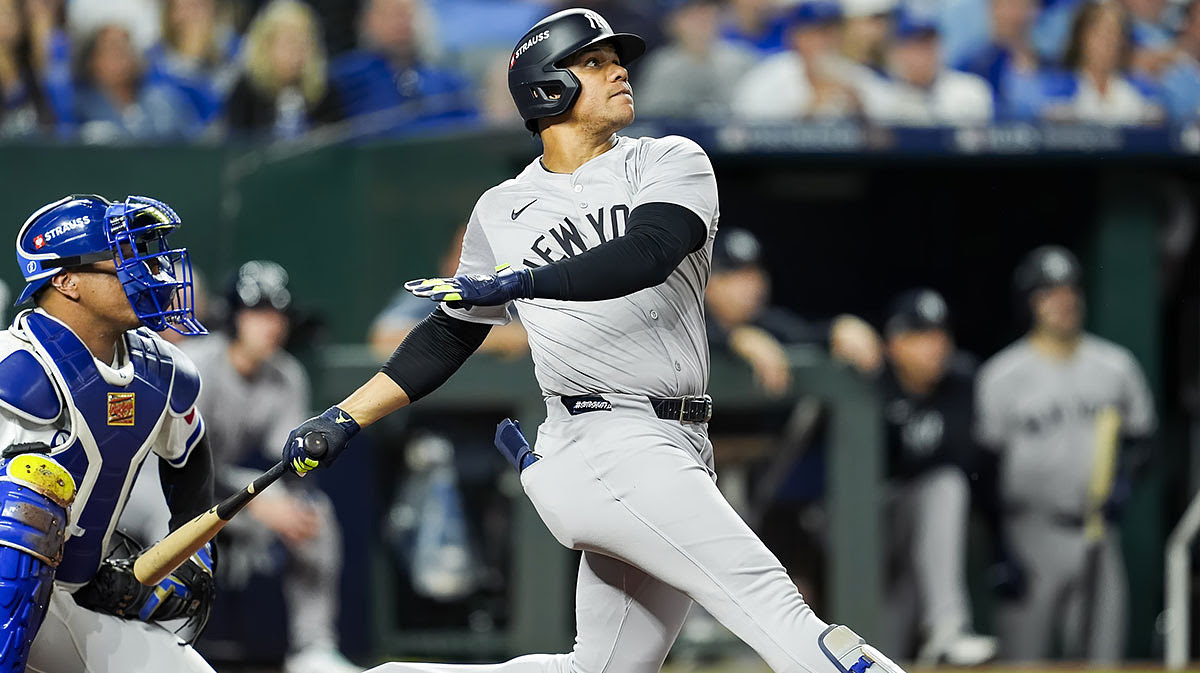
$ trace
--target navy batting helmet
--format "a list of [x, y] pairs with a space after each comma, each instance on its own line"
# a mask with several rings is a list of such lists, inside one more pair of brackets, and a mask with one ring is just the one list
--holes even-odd
[[256, 260], [244, 263], [238, 270], [231, 284], [229, 291], [230, 310], [235, 312], [244, 308], [268, 308], [287, 313], [292, 305], [292, 297], [288, 287], [289, 277], [287, 271], [276, 262], [265, 260]]
[[537, 133], [537, 119], [560, 115], [571, 108], [578, 96], [581, 86], [575, 75], [559, 63], [576, 52], [606, 40], [612, 41], [623, 65], [627, 66], [645, 52], [646, 46], [642, 37], [627, 33], [614, 33], [608, 22], [595, 11], [576, 8], [561, 11], [543, 19], [527, 32], [516, 45], [511, 56], [508, 80], [511, 94], [528, 130]]
[[1014, 277], [1014, 288], [1021, 301], [1027, 301], [1035, 290], [1061, 285], [1079, 286], [1082, 278], [1081, 266], [1076, 256], [1064, 247], [1053, 245], [1046, 245], [1035, 249], [1026, 255], [1016, 270]]

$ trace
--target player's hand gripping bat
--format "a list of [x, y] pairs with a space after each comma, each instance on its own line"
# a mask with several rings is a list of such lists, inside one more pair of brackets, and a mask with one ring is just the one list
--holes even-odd
[[[287, 471], [288, 467], [286, 461], [281, 461], [241, 490], [180, 527], [141, 554], [134, 563], [134, 573], [139, 582], [148, 586], [155, 586], [210, 540], [250, 501]], [[321, 434], [313, 432], [305, 436], [304, 445], [307, 453], [317, 459], [323, 456], [326, 450], [326, 440]]]

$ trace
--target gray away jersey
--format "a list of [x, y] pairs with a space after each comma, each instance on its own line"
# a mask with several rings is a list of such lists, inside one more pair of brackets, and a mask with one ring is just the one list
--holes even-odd
[[1054, 361], [1035, 351], [1026, 338], [1018, 341], [991, 358], [981, 370], [977, 387], [977, 432], [982, 443], [1004, 452], [1001, 489], [1006, 503], [1028, 506], [1058, 514], [1077, 515], [1085, 513], [1088, 487], [1094, 464], [1097, 416], [1102, 408], [1113, 407], [1119, 414], [1122, 437], [1144, 437], [1154, 432], [1156, 421], [1152, 397], [1138, 364], [1127, 350], [1106, 340], [1085, 334], [1074, 355], [1066, 361]]
[[[701, 249], [688, 255], [664, 283], [620, 298], [590, 302], [567, 302], [547, 299], [521, 300], [519, 313], [528, 335], [537, 378], [544, 395], [616, 392], [656, 396], [703, 394], [707, 385], [709, 362], [702, 302], [710, 268], [711, 250], [719, 215], [716, 180], [709, 159], [698, 145], [685, 138], [671, 136], [659, 139], [618, 137], [616, 146], [569, 174], [551, 173], [536, 158], [519, 175], [485, 192], [476, 204], [465, 234], [458, 274], [493, 273], [497, 265], [532, 268], [576, 255], [624, 234], [629, 214], [636, 206], [658, 202], [686, 206], [708, 226], [708, 239]], [[506, 324], [509, 319], [508, 306], [455, 309], [443, 306], [448, 314], [474, 323]]]

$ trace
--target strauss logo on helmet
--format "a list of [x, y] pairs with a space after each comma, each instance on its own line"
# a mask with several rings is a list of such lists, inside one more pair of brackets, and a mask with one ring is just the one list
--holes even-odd
[[546, 30], [531, 37], [519, 46], [515, 51], [510, 61], [510, 69], [515, 66], [516, 61], [531, 47], [544, 40], [548, 39], [550, 35], [550, 31]]

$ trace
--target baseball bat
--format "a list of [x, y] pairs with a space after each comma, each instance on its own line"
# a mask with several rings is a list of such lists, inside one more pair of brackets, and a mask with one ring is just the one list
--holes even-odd
[[[287, 471], [288, 463], [282, 460], [242, 489], [180, 527], [142, 553], [134, 563], [134, 576], [144, 585], [154, 587], [215, 536], [242, 508]], [[322, 457], [327, 449], [326, 439], [320, 433], [312, 432], [304, 436], [304, 448], [309, 455], [315, 458]]]
[[1091, 544], [1104, 538], [1106, 525], [1103, 512], [1103, 508], [1111, 493], [1114, 483], [1120, 435], [1121, 419], [1119, 412], [1111, 406], [1106, 406], [1098, 412], [1095, 422], [1095, 451], [1093, 467], [1088, 487], [1088, 503], [1085, 518], [1085, 540]]
[[1107, 526], [1103, 509], [1113, 489], [1119, 450], [1121, 419], [1118, 409], [1107, 405], [1098, 412], [1095, 422], [1095, 456], [1087, 494], [1088, 499], [1084, 522], [1084, 540], [1086, 545], [1083, 572], [1083, 598], [1080, 623], [1080, 642], [1084, 656], [1090, 656], [1095, 646], [1092, 636], [1096, 633], [1093, 624], [1096, 614], [1096, 593], [1101, 590], [1098, 586], [1099, 570]]

